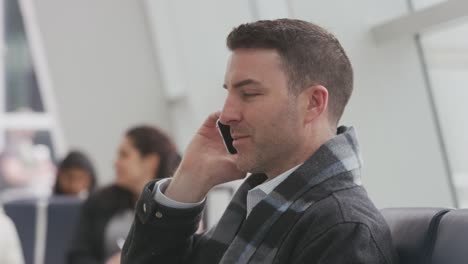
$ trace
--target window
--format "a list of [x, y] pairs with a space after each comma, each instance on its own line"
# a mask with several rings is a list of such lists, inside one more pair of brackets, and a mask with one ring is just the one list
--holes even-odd
[[54, 161], [59, 153], [63, 153], [63, 144], [59, 139], [61, 135], [54, 111], [51, 88], [47, 81], [47, 69], [42, 65], [46, 65], [42, 52], [40, 37], [32, 10], [34, 1], [14, 0], [0, 0], [0, 32], [3, 39], [0, 43], [0, 50], [4, 50], [0, 66], [0, 200], [33, 195], [45, 196], [49, 194], [54, 181], [55, 174]]
[[31, 53], [25, 32], [24, 24], [19, 7], [19, 1], [4, 1], [4, 39], [5, 45], [4, 50], [5, 86], [6, 91], [4, 111], [10, 112], [23, 111], [44, 112], [44, 108], [38, 86], [35, 70], [32, 63]]
[[439, 29], [421, 34], [421, 43], [426, 63], [427, 71], [434, 96], [435, 105], [440, 119], [441, 130], [447, 153], [453, 181], [460, 207], [468, 207], [468, 103], [468, 19]]

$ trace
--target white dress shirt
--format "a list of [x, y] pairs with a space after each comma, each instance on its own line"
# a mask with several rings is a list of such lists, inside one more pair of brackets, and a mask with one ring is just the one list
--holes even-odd
[[247, 217], [254, 207], [262, 200], [268, 195], [281, 183], [291, 175], [298, 167], [302, 165], [302, 163], [284, 172], [270, 180], [268, 180], [261, 184], [248, 191], [247, 198]]
[[[294, 172], [298, 167], [302, 165], [302, 163], [298, 165], [263, 183], [259, 185], [248, 191], [247, 198], [247, 217], [254, 207], [269, 194], [282, 182]], [[199, 202], [195, 203], [186, 203], [178, 202], [166, 196], [164, 192], [172, 179], [168, 178], [159, 181], [155, 187], [154, 198], [157, 202], [165, 206], [180, 209], [185, 209], [194, 207], [203, 203], [206, 198]]]

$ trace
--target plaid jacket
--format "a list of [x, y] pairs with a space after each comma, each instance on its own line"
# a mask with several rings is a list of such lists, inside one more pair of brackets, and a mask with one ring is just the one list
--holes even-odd
[[174, 209], [163, 206], [152, 199], [154, 182], [147, 185], [137, 205], [137, 210], [135, 219], [123, 249], [122, 260], [123, 264], [156, 263], [194, 263], [198, 264], [225, 263], [348, 263], [397, 263], [388, 227], [380, 213], [370, 200], [360, 182], [361, 161], [358, 146], [353, 128], [339, 127], [338, 135], [324, 144], [301, 166], [279, 185], [266, 198], [256, 205], [246, 220], [246, 201], [247, 191], [266, 180], [266, 176], [261, 174], [253, 174], [240, 186], [217, 225], [207, 233], [201, 236], [194, 235], [204, 206], [188, 209]]

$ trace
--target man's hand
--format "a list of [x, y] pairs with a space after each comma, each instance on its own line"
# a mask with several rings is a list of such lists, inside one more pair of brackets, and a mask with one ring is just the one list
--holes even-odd
[[121, 252], [119, 252], [115, 254], [109, 258], [106, 262], [106, 264], [120, 264], [121, 254]]
[[184, 155], [180, 165], [165, 193], [166, 196], [176, 201], [190, 203], [199, 202], [204, 198], [211, 188], [219, 184], [243, 178], [246, 176], [246, 172], [242, 172], [237, 168], [235, 163], [236, 155], [229, 154], [225, 148], [224, 144], [216, 126], [216, 122], [221, 114], [217, 112], [210, 115], [199, 129], [189, 145]]

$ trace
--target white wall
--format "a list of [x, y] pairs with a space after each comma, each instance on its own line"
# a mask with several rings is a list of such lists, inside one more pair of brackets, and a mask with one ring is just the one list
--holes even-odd
[[342, 123], [355, 125], [358, 129], [364, 160], [363, 180], [371, 196], [379, 206], [452, 206], [447, 176], [444, 170], [441, 156], [420, 63], [412, 37], [401, 39], [377, 46], [368, 32], [372, 26], [407, 13], [407, 1], [377, 1], [373, 0], [345, 1], [332, 0], [315, 4], [309, 1], [294, 0], [293, 11], [296, 17], [313, 21], [326, 27], [336, 34], [349, 54], [355, 70], [355, 92]]
[[112, 166], [118, 144], [125, 130], [130, 126], [142, 123], [151, 123], [169, 130], [169, 121], [159, 82], [156, 65], [143, 11], [140, 1], [118, 0], [43, 0], [35, 3], [38, 20], [50, 69], [61, 124], [63, 128], [66, 141], [71, 148], [78, 147], [91, 154], [97, 166], [99, 174], [99, 182], [103, 184], [112, 181], [114, 174]]
[[[199, 1], [161, 0], [147, 0], [149, 8], [154, 8], [147, 13], [156, 16], [166, 15], [170, 18], [156, 18], [153, 23], [163, 23], [168, 20], [166, 26], [155, 25], [155, 49], [161, 52], [165, 52], [164, 47], [171, 46], [178, 52], [173, 57], [165, 60], [163, 55], [159, 55], [159, 66], [163, 68], [162, 72], [166, 72], [165, 66], [175, 64], [173, 60], [177, 59], [177, 74], [179, 80], [166, 80], [165, 84], [178, 83], [182, 80], [184, 84], [184, 97], [174, 101], [170, 107], [172, 121], [174, 125], [174, 132], [181, 149], [185, 147], [198, 127], [208, 114], [222, 108], [225, 92], [222, 87], [224, 79], [224, 72], [229, 54], [225, 46], [225, 37], [232, 28], [240, 23], [252, 20], [250, 7], [248, 1], [209, 0]], [[163, 77], [171, 78], [172, 74], [167, 74]], [[175, 70], [173, 68], [166, 71]]]
[[[401, 15], [407, 13], [407, 0], [390, 1], [379, 0], [342, 1], [338, 0], [320, 1], [294, 0], [289, 2], [290, 16], [315, 22], [335, 33], [347, 51], [355, 69], [355, 91], [342, 124], [353, 125], [357, 128], [365, 161], [363, 173], [363, 180], [371, 196], [379, 207], [396, 206], [452, 206], [447, 177], [445, 173], [430, 110], [421, 68], [413, 40], [408, 38], [377, 46], [371, 37], [370, 30], [372, 26]], [[234, 25], [253, 20], [252, 1], [171, 1], [172, 6], [167, 15], [173, 18], [174, 24], [167, 30], [176, 31], [179, 41], [172, 43], [180, 49], [183, 74], [187, 86], [186, 97], [171, 106], [172, 115], [178, 118], [173, 126], [178, 132], [178, 141], [184, 147], [197, 127], [207, 114], [221, 108], [224, 95], [220, 88], [223, 76], [227, 53], [224, 42], [227, 34]]]
[[447, 149], [449, 154], [450, 163], [457, 189], [461, 207], [468, 207], [468, 201], [468, 118], [466, 115], [468, 108], [466, 101], [468, 97], [468, 37], [468, 24], [466, 19], [423, 33], [422, 39], [429, 75], [435, 96], [437, 108]]

